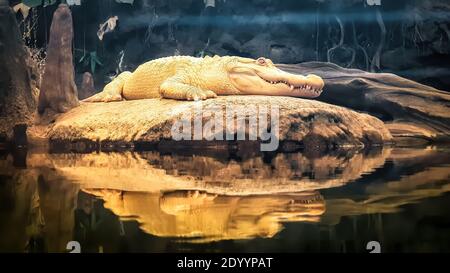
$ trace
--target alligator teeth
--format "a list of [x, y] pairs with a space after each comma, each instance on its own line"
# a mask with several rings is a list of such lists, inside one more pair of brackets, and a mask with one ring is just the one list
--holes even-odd
[[292, 85], [290, 85], [291, 92], [293, 89], [294, 91], [294, 86]]

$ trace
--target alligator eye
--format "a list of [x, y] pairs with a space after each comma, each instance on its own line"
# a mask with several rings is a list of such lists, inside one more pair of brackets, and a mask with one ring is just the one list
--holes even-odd
[[266, 65], [267, 63], [265, 58], [261, 57], [257, 59], [257, 63], [260, 65]]

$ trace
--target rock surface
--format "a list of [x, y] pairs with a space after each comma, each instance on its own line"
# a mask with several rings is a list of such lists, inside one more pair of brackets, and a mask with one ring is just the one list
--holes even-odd
[[388, 73], [370, 73], [355, 69], [346, 69], [330, 63], [311, 62], [294, 65], [279, 65], [280, 68], [291, 73], [304, 74], [314, 73], [322, 77], [325, 82], [324, 92], [318, 99], [325, 102], [346, 107], [357, 110], [367, 112], [382, 119], [386, 124], [395, 138], [407, 138], [422, 139], [428, 141], [450, 141], [450, 94], [446, 92]]
[[[223, 112], [219, 119], [224, 121], [234, 113], [225, 110], [227, 106], [241, 107], [239, 113], [251, 112], [256, 109], [274, 109], [278, 106], [279, 112], [279, 142], [293, 142], [310, 147], [335, 147], [349, 145], [359, 146], [384, 143], [392, 140], [392, 136], [382, 122], [377, 118], [341, 107], [327, 104], [318, 101], [284, 97], [250, 96], [225, 96], [202, 102], [181, 101], [162, 99], [154, 99], [105, 103], [84, 103], [59, 117], [53, 125], [47, 131], [46, 136], [53, 141], [77, 141], [77, 140], [136, 143], [138, 142], [155, 143], [165, 140], [172, 140], [171, 125], [187, 117], [193, 120], [199, 110], [203, 109], [203, 113], [212, 113], [210, 116], [204, 114], [202, 121], [203, 126], [215, 118], [216, 113]], [[237, 132], [245, 132], [248, 141], [248, 127], [239, 122], [244, 120], [248, 123], [249, 117], [233, 117], [238, 127]], [[224, 135], [224, 132], [232, 132], [224, 126], [217, 131], [215, 135]], [[262, 121], [267, 120], [268, 116], [262, 116], [257, 119], [260, 126]], [[272, 122], [268, 122], [269, 128]]]

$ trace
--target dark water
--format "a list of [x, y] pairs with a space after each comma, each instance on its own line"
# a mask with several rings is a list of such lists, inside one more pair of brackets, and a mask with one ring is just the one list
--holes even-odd
[[173, 154], [160, 152], [68, 154], [32, 151], [0, 155], [0, 252], [66, 252], [67, 242], [75, 240], [81, 244], [82, 252], [363, 252], [367, 252], [366, 245], [368, 241], [379, 241], [382, 252], [450, 252], [450, 149], [445, 147], [403, 148], [397, 147], [363, 151], [344, 151], [327, 154], [303, 153], [270, 154], [229, 152], [223, 151], [207, 154]]

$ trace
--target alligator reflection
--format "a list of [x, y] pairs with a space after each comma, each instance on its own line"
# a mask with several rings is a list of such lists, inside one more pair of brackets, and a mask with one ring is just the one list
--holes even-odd
[[[14, 160], [11, 155], [0, 157], [0, 175], [4, 182], [0, 186], [0, 251], [65, 251], [66, 242], [75, 239], [83, 243], [83, 251], [124, 251], [123, 244], [130, 248], [129, 236], [139, 230], [162, 239], [198, 243], [233, 239], [272, 238], [285, 227], [285, 222], [302, 222], [324, 225], [337, 225], [344, 216], [380, 213], [395, 213], [401, 206], [450, 191], [448, 150], [439, 148], [416, 149], [386, 148], [370, 151], [353, 151], [324, 155], [310, 155], [299, 153], [241, 156], [168, 155], [155, 152], [137, 153], [53, 154], [29, 152], [25, 160]], [[336, 194], [322, 194], [327, 189], [344, 189]], [[346, 189], [345, 184], [359, 187], [356, 193]], [[23, 162], [20, 167], [14, 167], [14, 162]]]
[[147, 233], [164, 237], [171, 237], [190, 238], [197, 242], [230, 239], [246, 239], [256, 237], [271, 237], [278, 233], [282, 227], [281, 222], [298, 221], [318, 222], [325, 209], [325, 204], [320, 194], [316, 192], [305, 192], [286, 195], [262, 196], [224, 196], [196, 191], [179, 191], [160, 194], [136, 192], [125, 192], [106, 190], [93, 190], [88, 192], [103, 199], [107, 208], [120, 217], [125, 218], [133, 217], [140, 223], [140, 227]]

